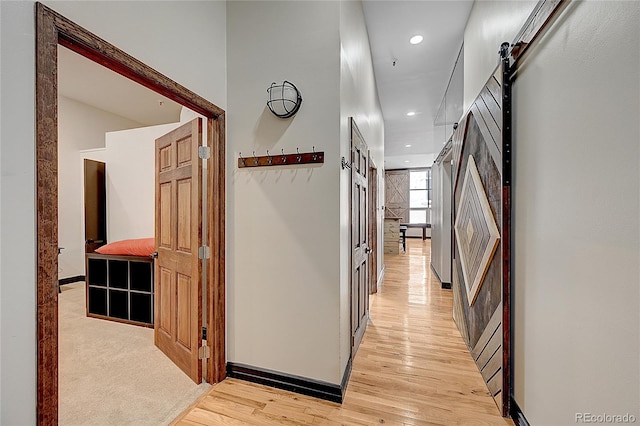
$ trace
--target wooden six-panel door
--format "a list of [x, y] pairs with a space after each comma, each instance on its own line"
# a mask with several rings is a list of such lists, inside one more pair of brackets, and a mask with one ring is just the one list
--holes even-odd
[[158, 254], [155, 267], [155, 344], [161, 350], [196, 383], [201, 383], [202, 370], [198, 357], [198, 350], [201, 343], [202, 309], [202, 273], [198, 250], [202, 243], [202, 195], [201, 190], [202, 168], [197, 149], [202, 143], [202, 121], [198, 118], [155, 140], [156, 170], [155, 196], [156, 200], [155, 231], [156, 250]]
[[355, 355], [366, 329], [369, 310], [369, 277], [368, 258], [371, 250], [368, 246], [368, 179], [369, 168], [368, 163], [368, 148], [353, 119], [351, 119], [351, 241], [351, 256], [352, 260], [351, 283], [351, 332], [352, 346], [351, 351], [352, 357]]

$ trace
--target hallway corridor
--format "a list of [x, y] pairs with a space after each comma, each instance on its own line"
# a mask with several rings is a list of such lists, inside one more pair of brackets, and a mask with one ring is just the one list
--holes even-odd
[[443, 290], [430, 269], [430, 240], [407, 239], [407, 254], [385, 256], [386, 274], [378, 294], [371, 297], [371, 316], [369, 324], [353, 364], [353, 369], [344, 400], [342, 405], [234, 379], [228, 379], [215, 386], [193, 406], [174, 421], [175, 425], [251, 424], [261, 425], [282, 424], [362, 425], [383, 424], [406, 425], [509, 425], [514, 423], [501, 417], [452, 319], [452, 290]]

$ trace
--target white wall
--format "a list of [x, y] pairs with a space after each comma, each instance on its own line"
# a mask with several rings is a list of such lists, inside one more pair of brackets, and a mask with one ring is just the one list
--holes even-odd
[[89, 149], [105, 147], [105, 132], [114, 130], [141, 126], [142, 124], [59, 95], [58, 102], [59, 107], [58, 116], [58, 137], [59, 141], [58, 156], [58, 216], [59, 247], [65, 247], [59, 257], [59, 278], [63, 278], [84, 275], [84, 206], [83, 202], [84, 180], [83, 162], [79, 151]]
[[[339, 4], [335, 2], [283, 2], [255, 1], [227, 3], [228, 41], [228, 116], [227, 120], [228, 228], [227, 280], [228, 284], [228, 360], [332, 383], [340, 383], [339, 348], [340, 225], [339, 40]], [[284, 166], [268, 168], [237, 168], [237, 155], [265, 155], [267, 148], [271, 153], [311, 151], [312, 147], [325, 153], [325, 163], [320, 166]], [[284, 120], [276, 118], [266, 107], [267, 86], [287, 79], [301, 90], [303, 101], [297, 116]]]
[[632, 414], [640, 420], [640, 285], [640, 128], [640, 2], [572, 2], [556, 27], [530, 55], [514, 83], [514, 122], [515, 306], [515, 371], [516, 399], [530, 423], [536, 425], [567, 425], [576, 423], [575, 413], [612, 414]]
[[499, 63], [499, 47], [504, 42], [512, 42], [537, 3], [537, 0], [500, 1], [484, 0], [479, 0], [474, 2], [464, 33], [464, 82], [463, 111], [467, 110], [476, 98]]
[[[2, 134], [0, 131], [0, 204], [1, 206], [2, 194], [2, 161], [2, 151], [1, 146]], [[0, 243], [0, 277], [2, 277], [2, 246]], [[0, 302], [0, 333], [2, 329], [2, 305]], [[2, 387], [0, 384], [0, 413], [2, 410]], [[2, 102], [0, 102], [0, 129], [2, 129], [2, 116], [1, 112], [2, 108]], [[1, 38], [0, 40], [0, 71], [1, 69], [2, 60], [1, 49]], [[2, 7], [0, 7], [0, 25], [2, 21]], [[2, 339], [0, 339], [0, 356], [2, 353]], [[2, 376], [2, 362], [0, 362], [0, 379]], [[2, 223], [2, 211], [0, 207], [0, 223]], [[0, 93], [3, 86], [0, 83]], [[2, 289], [0, 285], [0, 297]], [[1, 414], [0, 419], [1, 421]], [[1, 36], [1, 30], [0, 33]]]
[[[34, 110], [35, 54], [34, 1], [1, 1], [0, 8], [1, 112], [1, 184], [0, 201], [2, 266], [0, 288], [1, 336], [0, 366], [2, 373], [0, 412], [0, 424], [36, 424], [36, 376], [35, 195]], [[226, 2], [57, 2], [47, 1], [47, 5], [221, 107], [226, 109]]]
[[[374, 75], [368, 36], [361, 2], [351, 1], [341, 1], [340, 9], [340, 156], [350, 159], [350, 136], [349, 117], [353, 117], [370, 151], [371, 157], [378, 169], [378, 221], [377, 225], [378, 233], [378, 271], [380, 275], [384, 265], [383, 248], [383, 229], [384, 213], [382, 209], [384, 201], [384, 125]], [[340, 342], [341, 372], [345, 368], [350, 356], [351, 345], [350, 338], [350, 275], [351, 271], [350, 254], [350, 169], [340, 171]]]
[[44, 4], [96, 34], [177, 82], [220, 107], [226, 109], [226, 1], [136, 1], [122, 2], [105, 0], [101, 1], [69, 1], [45, 0]]
[[2, 126], [0, 130], [1, 174], [0, 210], [1, 218], [0, 242], [2, 267], [0, 281], [1, 342], [0, 367], [2, 374], [1, 382], [0, 423], [19, 425], [36, 423], [36, 366], [35, 221], [35, 158], [34, 129], [35, 117], [34, 92], [35, 71], [33, 2], [2, 2], [0, 4], [0, 48], [1, 66], [0, 81]]
[[173, 123], [161, 125], [106, 133], [106, 188], [107, 210], [107, 241], [111, 242], [127, 239], [154, 237], [155, 209], [155, 139], [178, 127], [181, 123]]

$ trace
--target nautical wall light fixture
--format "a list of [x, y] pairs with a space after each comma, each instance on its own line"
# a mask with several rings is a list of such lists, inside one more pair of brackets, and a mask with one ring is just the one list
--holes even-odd
[[280, 118], [289, 118], [296, 114], [300, 107], [302, 100], [301, 94], [294, 84], [286, 80], [281, 84], [272, 83], [270, 87], [267, 89], [268, 97], [267, 105], [273, 114]]

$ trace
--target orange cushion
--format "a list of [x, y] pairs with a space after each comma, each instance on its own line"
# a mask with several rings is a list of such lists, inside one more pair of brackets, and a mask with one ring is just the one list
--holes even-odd
[[143, 256], [151, 256], [155, 251], [155, 238], [144, 238], [142, 239], [136, 239], [122, 240], [107, 244], [95, 250], [95, 252], [102, 254], [120, 255]]

